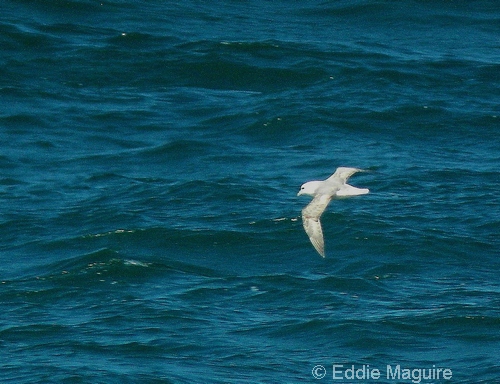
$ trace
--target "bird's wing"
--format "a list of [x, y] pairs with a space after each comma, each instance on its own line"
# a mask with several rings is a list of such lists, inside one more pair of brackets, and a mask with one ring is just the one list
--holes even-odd
[[314, 247], [322, 257], [325, 257], [324, 245], [324, 241], [320, 218], [330, 201], [330, 196], [324, 194], [318, 195], [302, 210], [302, 216], [303, 226], [311, 242]]
[[357, 168], [343, 167], [339, 167], [332, 176], [331, 176], [326, 180], [328, 181], [341, 179], [340, 180], [345, 183], [349, 178], [351, 176], [355, 173], [364, 171], [362, 170]]

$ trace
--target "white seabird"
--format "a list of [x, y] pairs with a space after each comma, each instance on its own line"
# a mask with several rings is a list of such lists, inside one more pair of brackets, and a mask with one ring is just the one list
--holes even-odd
[[344, 167], [339, 167], [332, 176], [325, 180], [321, 181], [309, 181], [302, 185], [297, 195], [308, 195], [313, 196], [313, 200], [302, 210], [302, 216], [303, 226], [313, 246], [322, 257], [325, 257], [323, 232], [320, 221], [321, 216], [331, 200], [337, 198], [361, 195], [369, 193], [369, 189], [363, 188], [357, 188], [347, 184], [346, 183], [350, 176], [357, 172], [363, 171], [361, 169]]

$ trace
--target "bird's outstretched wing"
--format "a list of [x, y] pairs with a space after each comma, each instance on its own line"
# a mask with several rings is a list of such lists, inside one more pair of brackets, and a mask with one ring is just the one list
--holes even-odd
[[324, 245], [324, 241], [320, 218], [330, 201], [330, 196], [324, 194], [315, 196], [313, 199], [302, 211], [302, 216], [303, 226], [311, 242], [314, 247], [322, 257], [325, 257]]
[[355, 173], [359, 172], [363, 172], [363, 170], [362, 169], [346, 167], [338, 167], [334, 174], [329, 177], [326, 181], [335, 180], [339, 179], [344, 183]]

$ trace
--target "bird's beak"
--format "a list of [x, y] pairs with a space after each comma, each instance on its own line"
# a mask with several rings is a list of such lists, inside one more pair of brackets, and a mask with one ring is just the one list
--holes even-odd
[[301, 192], [303, 191], [299, 191], [297, 194], [297, 196], [299, 196], [303, 194]]

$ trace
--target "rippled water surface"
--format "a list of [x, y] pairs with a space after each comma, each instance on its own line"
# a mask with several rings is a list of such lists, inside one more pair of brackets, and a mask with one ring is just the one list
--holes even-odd
[[[3, 383], [265, 383], [347, 381], [348, 368], [380, 370], [380, 378], [362, 377], [350, 382], [411, 383], [423, 369], [450, 369], [452, 379], [419, 377], [422, 383], [494, 383], [500, 377], [499, 188], [499, 80], [498, 5], [492, 1], [309, 1], [305, 2], [225, 1], [212, 4], [196, 2], [66, 1], [6, 0], [0, 16], [0, 232], [0, 345], [3, 357], [0, 378]], [[329, 177], [339, 165], [367, 169], [351, 178], [352, 185], [371, 189], [368, 195], [333, 201], [322, 218], [327, 257], [320, 258], [302, 229], [300, 211], [310, 200], [296, 196], [302, 182]], [[387, 366], [415, 370], [412, 377], [387, 376]]]

